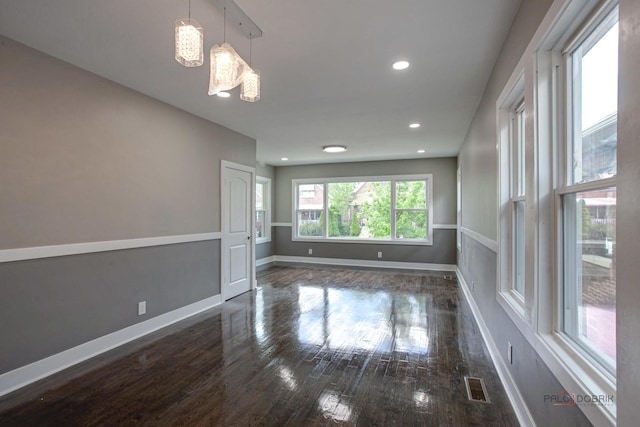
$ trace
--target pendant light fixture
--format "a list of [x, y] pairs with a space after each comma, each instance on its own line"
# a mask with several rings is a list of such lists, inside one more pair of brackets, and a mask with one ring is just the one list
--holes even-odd
[[210, 78], [208, 95], [214, 95], [221, 91], [225, 91], [230, 90], [241, 84], [245, 76], [249, 70], [249, 66], [226, 41], [226, 6], [224, 9], [224, 40], [222, 45], [214, 45], [210, 51]]
[[180, 19], [175, 22], [175, 60], [187, 67], [195, 67], [203, 65], [203, 30], [200, 24], [195, 20], [191, 18], [190, 5], [191, 1], [189, 0], [189, 14], [187, 19]]
[[252, 34], [250, 33], [249, 37], [250, 43], [249, 70], [242, 81], [240, 98], [244, 101], [251, 102], [257, 102], [260, 98], [260, 75], [259, 71], [251, 68], [252, 48]]
[[[232, 0], [210, 0], [223, 14], [224, 39], [222, 44], [213, 46], [210, 50], [210, 74], [208, 95], [214, 95], [228, 91], [242, 84], [241, 93], [241, 99], [250, 102], [254, 102], [260, 99], [260, 72], [251, 69], [250, 65], [226, 42], [226, 16], [228, 7], [235, 24], [235, 28], [242, 34], [250, 39], [250, 62], [251, 60], [251, 43], [253, 38], [262, 36], [262, 31], [240, 7]], [[204, 36], [202, 27], [197, 21], [191, 18], [191, 1], [189, 0], [189, 17], [175, 21], [175, 60], [187, 67], [196, 67], [203, 65], [203, 48]]]

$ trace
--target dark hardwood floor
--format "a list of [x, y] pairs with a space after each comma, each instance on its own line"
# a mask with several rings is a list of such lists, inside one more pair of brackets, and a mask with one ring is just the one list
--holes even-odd
[[[475, 323], [455, 279], [444, 279], [443, 273], [274, 265], [258, 273], [258, 289], [240, 296], [216, 308], [127, 345], [0, 399], [0, 426], [184, 425], [191, 426], [321, 426], [344, 425], [373, 426], [514, 426], [518, 424]], [[484, 378], [491, 403], [470, 402], [467, 398], [464, 376]]]

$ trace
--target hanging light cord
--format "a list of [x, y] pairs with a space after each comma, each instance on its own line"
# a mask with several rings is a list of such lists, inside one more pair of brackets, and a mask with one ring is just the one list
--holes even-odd
[[191, 0], [189, 0], [188, 5], [188, 16], [190, 22], [191, 16]]
[[250, 45], [250, 50], [249, 63], [249, 67], [251, 67], [252, 51], [252, 35], [253, 34], [249, 33]]
[[223, 43], [226, 42], [226, 7], [224, 7], [223, 12]]

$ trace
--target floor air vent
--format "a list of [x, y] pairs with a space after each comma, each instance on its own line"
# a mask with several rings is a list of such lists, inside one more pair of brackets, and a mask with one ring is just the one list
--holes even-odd
[[446, 280], [453, 280], [453, 276], [451, 275], [445, 275], [442, 277]]
[[488, 403], [490, 402], [483, 379], [479, 378], [469, 377], [465, 377], [465, 381], [468, 399], [475, 402], [479, 402]]

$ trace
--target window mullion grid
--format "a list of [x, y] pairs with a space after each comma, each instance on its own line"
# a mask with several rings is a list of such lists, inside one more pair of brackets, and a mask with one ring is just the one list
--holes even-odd
[[562, 195], [575, 193], [601, 189], [609, 187], [615, 187], [617, 180], [615, 176], [613, 177], [591, 181], [583, 183], [579, 183], [562, 187], [557, 190], [557, 193], [562, 196]]

